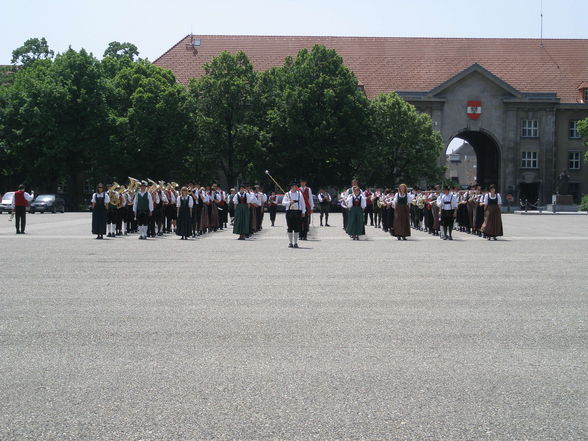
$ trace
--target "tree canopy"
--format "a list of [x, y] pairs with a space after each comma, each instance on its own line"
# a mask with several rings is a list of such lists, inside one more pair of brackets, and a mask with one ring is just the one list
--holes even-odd
[[82, 183], [110, 180], [126, 181], [127, 176], [178, 181], [219, 182], [233, 186], [238, 181], [263, 182], [265, 169], [272, 169], [272, 175], [285, 184], [293, 178], [307, 177], [315, 185], [344, 185], [353, 176], [369, 184], [392, 185], [402, 181], [412, 184], [439, 179], [443, 172], [437, 164], [443, 149], [441, 137], [433, 128], [429, 115], [421, 114], [395, 94], [386, 94], [369, 101], [358, 85], [357, 79], [334, 50], [316, 46], [284, 61], [284, 65], [265, 72], [256, 72], [245, 54], [223, 52], [205, 65], [205, 74], [185, 86], [178, 83], [172, 73], [138, 57], [138, 48], [130, 43], [110, 42], [101, 61], [82, 49], [55, 55], [44, 38], [33, 38], [13, 52], [13, 63], [19, 66], [9, 72], [0, 85], [0, 173], [49, 190], [59, 184], [66, 184], [71, 199], [80, 200]]

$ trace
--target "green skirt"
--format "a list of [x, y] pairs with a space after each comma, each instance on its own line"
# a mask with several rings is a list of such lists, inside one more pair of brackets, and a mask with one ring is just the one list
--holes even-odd
[[353, 236], [365, 235], [364, 217], [363, 211], [360, 206], [353, 206], [349, 211], [346, 231], [348, 235]]
[[235, 206], [235, 216], [233, 228], [233, 233], [240, 235], [246, 235], [250, 234], [250, 219], [249, 208], [247, 204], [243, 203], [239, 203], [239, 204]]

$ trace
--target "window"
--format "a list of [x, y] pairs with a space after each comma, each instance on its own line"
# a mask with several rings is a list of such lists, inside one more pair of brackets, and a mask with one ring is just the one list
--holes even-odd
[[538, 168], [538, 152], [521, 152], [521, 168], [528, 168], [526, 169]]
[[577, 151], [572, 151], [568, 153], [568, 169], [573, 170], [579, 170], [581, 165], [581, 152]]
[[585, 88], [583, 91], [583, 99], [584, 103], [588, 103], [588, 88]]
[[538, 133], [538, 120], [523, 120], [522, 123], [522, 131], [521, 136], [524, 137], [531, 137], [535, 138], [539, 136]]
[[572, 139], [579, 139], [580, 135], [577, 129], [577, 120], [570, 120], [569, 123], [568, 137]]

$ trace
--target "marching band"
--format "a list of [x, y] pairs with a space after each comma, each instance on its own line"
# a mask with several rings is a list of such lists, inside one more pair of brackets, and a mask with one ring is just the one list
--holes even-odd
[[[190, 183], [181, 188], [176, 182], [167, 183], [129, 178], [129, 185], [109, 184], [106, 190], [101, 183], [92, 197], [92, 232], [97, 238], [122, 236], [137, 232], [141, 240], [174, 233], [184, 240], [227, 229], [229, 222], [239, 240], [244, 240], [261, 231], [265, 208], [270, 214], [271, 225], [274, 225], [279, 204], [285, 207], [289, 248], [298, 248], [298, 241], [307, 239], [315, 202], [312, 191], [305, 181], [293, 182], [280, 201], [275, 191], [268, 197], [259, 186], [240, 185], [239, 192], [232, 188], [228, 194], [219, 185], [203, 186]], [[453, 240], [453, 232], [457, 231], [493, 240], [503, 235], [501, 213], [502, 198], [493, 185], [485, 192], [478, 184], [466, 190], [437, 186], [426, 190], [410, 189], [403, 183], [395, 189], [368, 188], [362, 190], [355, 179], [350, 187], [339, 194], [337, 200], [343, 212], [344, 229], [353, 241], [366, 234], [365, 226], [369, 225], [404, 241], [411, 236], [411, 229], [422, 231], [445, 240]], [[320, 226], [329, 226], [328, 217], [333, 197], [322, 187], [316, 197], [320, 212]]]

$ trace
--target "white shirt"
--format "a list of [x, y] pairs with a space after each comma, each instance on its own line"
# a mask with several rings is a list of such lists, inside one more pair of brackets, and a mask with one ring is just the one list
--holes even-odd
[[[302, 214], [306, 213], [306, 205], [302, 193], [299, 191], [291, 192], [293, 191], [288, 191], [284, 196], [282, 201], [282, 205], [286, 206], [286, 210], [301, 210]], [[291, 202], [292, 204], [292, 208], [290, 208]]]
[[491, 197], [490, 193], [487, 193], [483, 198], [483, 202], [481, 202], [485, 205], [488, 205], [488, 200], [490, 199], [498, 199], [498, 205], [502, 205], [502, 201], [501, 197], [499, 193], [496, 193], [496, 196], [493, 198]]
[[325, 193], [326, 197], [323, 196], [323, 193], [319, 193], [318, 196], [318, 200], [320, 203], [325, 202], [330, 202], [331, 200], [330, 195], [327, 193]]
[[139, 195], [143, 195], [146, 193], [148, 198], [148, 209], [151, 213], [152, 212], [154, 208], [153, 201], [151, 194], [149, 192], [142, 192], [140, 191], [136, 194], [133, 206], [133, 210], [136, 214], [137, 213], [137, 209], [139, 197]]
[[305, 189], [308, 189], [308, 196], [310, 208], [312, 210], [314, 210], [314, 204], [313, 195], [312, 191], [310, 187], [300, 187], [299, 191], [302, 193]]
[[[110, 199], [107, 193], [105, 192], [102, 193], [104, 199], [104, 203], [105, 205], [109, 203], [110, 201]], [[93, 193], [93, 195], [91, 201], [92, 203], [96, 203], [97, 193]]]
[[[24, 196], [27, 201], [27, 202], [31, 202], [33, 200], [33, 196], [26, 192], [24, 192]], [[11, 203], [13, 210], [15, 207], [15, 194], [13, 194], [12, 199], [12, 203]]]
[[187, 199], [189, 208], [193, 208], [194, 202], [193, 198], [191, 196], [187, 195], [185, 198], [182, 196], [178, 197], [176, 200], [176, 204], [177, 208], [180, 208], [181, 206], [181, 201]]
[[[399, 197], [404, 197], [399, 194], [401, 193], [396, 193], [392, 202], [393, 206], [396, 207]], [[407, 200], [407, 205], [411, 204], [414, 198], [414, 195], [410, 193], [408, 193], [406, 194]]]
[[[353, 194], [347, 197], [346, 204], [349, 208], [353, 207], [354, 199], [357, 197]], [[366, 208], [367, 201], [365, 196], [360, 194], [358, 197], [360, 198], [360, 205], [362, 209]]]
[[452, 193], [450, 192], [446, 195], [441, 193], [437, 199], [437, 203], [438, 207], [442, 210], [453, 210], [457, 208], [458, 204], [458, 198]]
[[158, 191], [158, 197], [160, 197], [161, 202], [165, 204], [169, 202], [165, 192], [163, 191], [162, 190], [160, 194]]
[[233, 197], [233, 202], [235, 205], [239, 204], [239, 198], [245, 197], [246, 199], [246, 204], [253, 203], [252, 200], [251, 196], [249, 193], [245, 192], [242, 193], [238, 192]]

